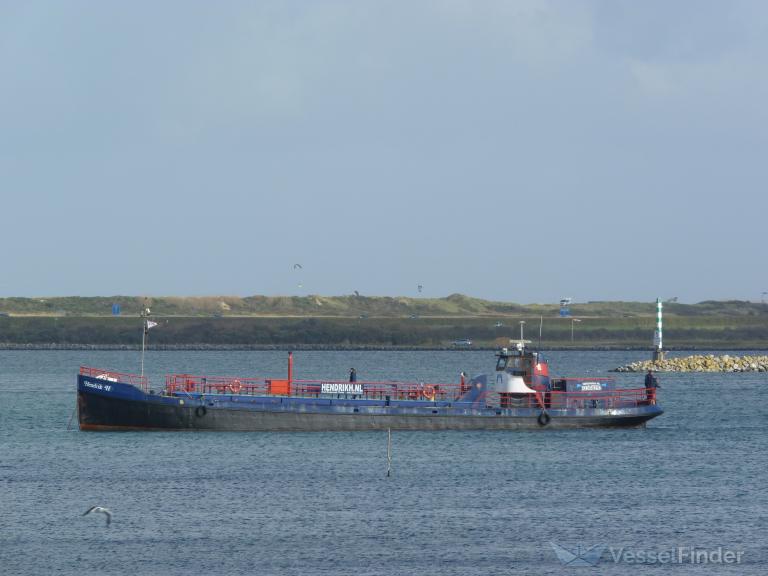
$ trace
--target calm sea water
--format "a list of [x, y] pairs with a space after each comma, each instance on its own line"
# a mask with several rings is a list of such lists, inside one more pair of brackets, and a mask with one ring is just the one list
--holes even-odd
[[[476, 575], [598, 573], [603, 574], [765, 574], [768, 570], [768, 407], [768, 374], [661, 375], [660, 401], [667, 411], [644, 429], [510, 432], [414, 432], [393, 434], [393, 477], [386, 478], [386, 433], [84, 433], [66, 428], [75, 404], [75, 377], [79, 364], [136, 372], [139, 358], [135, 352], [0, 351], [0, 574], [315, 575]], [[349, 367], [356, 366], [360, 379], [417, 379], [455, 382], [461, 369], [473, 374], [493, 369], [493, 355], [487, 352], [296, 352], [296, 377], [345, 378]], [[287, 356], [282, 352], [150, 352], [146, 359], [151, 379], [159, 385], [166, 371], [246, 376], [283, 375]], [[615, 551], [664, 551], [681, 546], [744, 552], [740, 564], [655, 564], [614, 563], [607, 548], [597, 568], [564, 567], [558, 560], [549, 542], [572, 548], [605, 544]], [[647, 356], [636, 352], [550, 352], [553, 372], [559, 375], [606, 375], [608, 369]], [[102, 517], [81, 514], [96, 503], [114, 511], [113, 526], [106, 528]], [[616, 375], [620, 381], [640, 384], [643, 375]]]

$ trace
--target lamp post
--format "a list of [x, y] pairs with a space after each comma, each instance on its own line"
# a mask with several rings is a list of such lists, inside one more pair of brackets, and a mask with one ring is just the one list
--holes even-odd
[[575, 318], [571, 318], [571, 341], [573, 344], [574, 340], [574, 323], [579, 322], [581, 322], [581, 320]]
[[521, 321], [519, 322], [520, 326], [520, 340], [523, 341], [524, 339], [524, 326], [526, 322], [525, 321]]

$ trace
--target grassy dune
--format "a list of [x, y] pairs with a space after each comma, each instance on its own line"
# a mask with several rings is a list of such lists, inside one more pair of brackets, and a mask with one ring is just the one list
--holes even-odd
[[[396, 318], [417, 315], [423, 317], [486, 317], [557, 316], [558, 304], [522, 304], [484, 300], [458, 294], [442, 298], [323, 296], [177, 297], [153, 297], [145, 299], [156, 316], [209, 317], [246, 317], [267, 316], [290, 317], [345, 317], [356, 318], [362, 315], [381, 318]], [[130, 296], [102, 297], [0, 298], [0, 313], [16, 316], [48, 316], [109, 317], [114, 303], [121, 304], [122, 316], [137, 316], [143, 307], [145, 298]], [[741, 301], [707, 301], [696, 304], [665, 303], [665, 316], [701, 317], [706, 316], [731, 317], [768, 317], [768, 305]], [[577, 317], [616, 318], [651, 317], [655, 314], [655, 304], [651, 302], [616, 302], [581, 302], [571, 306], [572, 314]]]
[[[505, 317], [498, 328], [496, 318], [422, 317], [417, 318], [269, 317], [154, 317], [160, 324], [150, 332], [150, 345], [288, 346], [314, 346], [357, 347], [361, 346], [450, 347], [455, 339], [471, 338], [474, 347], [499, 345], [519, 336], [519, 320], [526, 320], [526, 338], [538, 340], [539, 316]], [[141, 340], [141, 320], [135, 317], [73, 317], [28, 316], [24, 317], [0, 317], [0, 345], [138, 345]], [[665, 331], [665, 342], [669, 347], [690, 348], [766, 348], [768, 343], [768, 323], [764, 317], [679, 316], [668, 318]], [[543, 323], [542, 338], [544, 347], [650, 347], [654, 324], [654, 317], [591, 318], [582, 316], [582, 322], [574, 325], [574, 340], [571, 342], [571, 321], [546, 315]]]

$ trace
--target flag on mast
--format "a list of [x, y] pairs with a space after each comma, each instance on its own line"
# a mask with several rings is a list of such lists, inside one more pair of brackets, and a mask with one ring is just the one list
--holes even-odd
[[150, 320], [146, 320], [145, 331], [146, 332], [150, 331], [148, 330], [158, 325], [158, 323]]

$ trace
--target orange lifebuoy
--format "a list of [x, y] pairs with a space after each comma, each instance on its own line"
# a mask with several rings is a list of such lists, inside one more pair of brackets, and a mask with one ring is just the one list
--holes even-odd
[[234, 380], [229, 386], [230, 390], [234, 393], [237, 394], [242, 390], [242, 386], [240, 381], [238, 380]]
[[424, 398], [430, 401], [434, 401], [436, 396], [435, 388], [431, 385], [426, 385], [422, 393]]

